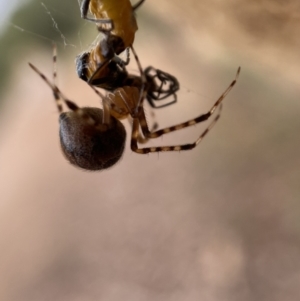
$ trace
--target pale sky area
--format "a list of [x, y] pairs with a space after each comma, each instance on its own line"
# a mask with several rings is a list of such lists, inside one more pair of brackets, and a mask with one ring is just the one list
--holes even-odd
[[10, 17], [18, 5], [22, 5], [29, 1], [30, 0], [0, 0], [0, 24], [1, 28], [6, 27], [8, 23]]

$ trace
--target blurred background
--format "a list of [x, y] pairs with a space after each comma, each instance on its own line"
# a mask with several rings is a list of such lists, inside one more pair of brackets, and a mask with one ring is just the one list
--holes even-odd
[[[0, 251], [0, 300], [10, 301], [77, 300], [133, 301], [256, 300], [299, 300], [300, 262], [300, 143], [299, 139], [300, 121], [300, 37], [300, 3], [294, 0], [227, 1], [209, 0], [147, 0], [137, 12], [139, 30], [136, 35], [135, 48], [144, 67], [151, 65], [175, 75], [182, 84], [177, 104], [155, 111], [157, 121], [162, 128], [185, 121], [207, 111], [235, 77], [238, 66], [243, 67], [237, 83], [225, 100], [221, 119], [196, 149], [187, 152], [138, 155], [130, 150], [128, 133], [126, 150], [121, 161], [111, 169], [93, 173], [74, 168], [65, 160], [60, 150], [58, 135], [58, 116], [50, 88], [26, 65], [30, 61], [51, 78], [52, 74], [52, 40], [58, 44], [58, 85], [65, 94], [81, 106], [99, 106], [99, 99], [85, 83], [76, 77], [74, 57], [90, 46], [97, 36], [96, 26], [80, 19], [79, 3], [75, 0], [13, 1], [1, 2], [0, 83]], [[180, 144], [195, 141], [206, 125], [201, 124], [151, 141], [150, 145]], [[133, 58], [129, 71], [138, 72]]]

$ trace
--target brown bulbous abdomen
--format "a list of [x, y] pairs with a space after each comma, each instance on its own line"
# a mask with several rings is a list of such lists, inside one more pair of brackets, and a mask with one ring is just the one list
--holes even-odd
[[96, 108], [81, 108], [83, 115], [72, 111], [66, 112], [61, 114], [59, 119], [60, 127], [60, 140], [62, 149], [64, 154], [70, 163], [84, 169], [93, 171], [105, 169], [110, 167], [120, 160], [124, 150], [126, 137], [126, 132], [122, 123], [118, 120], [111, 116], [109, 129], [103, 130], [102, 121], [103, 110]]

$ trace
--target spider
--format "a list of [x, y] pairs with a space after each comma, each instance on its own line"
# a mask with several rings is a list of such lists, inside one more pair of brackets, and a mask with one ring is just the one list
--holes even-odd
[[[109, 60], [122, 52], [133, 44], [135, 36], [135, 33], [138, 29], [137, 23], [134, 14], [135, 10], [142, 5], [145, 0], [141, 0], [133, 6], [131, 4], [129, 0], [83, 0], [80, 5], [81, 17], [85, 19], [96, 23], [98, 30], [104, 34], [104, 38], [102, 41], [102, 46], [101, 48], [103, 57]], [[88, 18], [88, 9], [95, 18]], [[129, 62], [122, 62], [125, 64]]]
[[[141, 76], [133, 75], [128, 73], [125, 66], [121, 66], [117, 61], [113, 59], [105, 62], [105, 60], [102, 55], [101, 46], [101, 40], [95, 47], [88, 51], [86, 51], [76, 57], [76, 70], [79, 77], [83, 80], [94, 86], [105, 89], [109, 91], [113, 91], [117, 88], [125, 86], [134, 86], [141, 90], [143, 82]], [[177, 101], [177, 97], [176, 93], [179, 89], [179, 82], [175, 77], [163, 71], [156, 69], [150, 66], [143, 71], [146, 79], [146, 83], [144, 88], [147, 92], [146, 97], [150, 105], [155, 108], [161, 108], [174, 103]], [[173, 96], [173, 100], [161, 105], [156, 105], [155, 101], [164, 100], [170, 96]]]
[[[102, 170], [110, 167], [120, 160], [123, 153], [126, 137], [126, 132], [123, 125], [120, 120], [129, 116], [133, 119], [131, 139], [131, 148], [135, 153], [144, 154], [154, 152], [190, 150], [197, 146], [203, 138], [218, 120], [221, 114], [217, 115], [212, 122], [198, 138], [195, 142], [188, 144], [169, 146], [139, 148], [138, 143], [141, 127], [144, 137], [149, 139], [156, 138], [160, 136], [201, 122], [206, 120], [212, 115], [235, 84], [240, 71], [239, 67], [235, 78], [225, 91], [219, 98], [208, 112], [186, 122], [152, 132], [148, 128], [143, 107], [143, 99], [145, 95], [145, 91], [141, 91], [136, 87], [126, 86], [116, 89], [113, 93], [109, 92], [105, 97], [91, 85], [92, 88], [102, 100], [102, 109], [85, 107], [81, 108], [76, 105], [76, 103], [66, 98], [55, 84], [56, 72], [56, 45], [53, 48], [53, 83], [30, 62], [29, 65], [48, 85], [52, 90], [57, 107], [60, 114], [59, 118], [60, 128], [60, 141], [63, 152], [68, 160], [76, 166], [88, 170]], [[131, 48], [142, 76], [142, 69], [137, 56], [133, 48]], [[66, 105], [70, 111], [63, 112], [62, 102]]]

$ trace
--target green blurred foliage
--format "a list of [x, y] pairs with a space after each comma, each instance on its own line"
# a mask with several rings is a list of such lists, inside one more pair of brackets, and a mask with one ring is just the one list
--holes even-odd
[[[34, 0], [20, 6], [13, 15], [3, 31], [0, 40], [0, 91], [0, 105], [12, 72], [12, 68], [17, 68], [19, 60], [23, 58], [26, 53], [36, 46], [49, 48], [49, 44], [51, 44], [51, 40], [62, 42], [59, 32], [55, 28], [51, 16], [53, 17], [63, 35], [70, 39], [77, 34], [81, 22], [79, 6], [78, 2], [73, 0], [45, 0], [42, 2], [38, 0]], [[26, 31], [18, 30], [15, 26], [20, 27]], [[49, 16], [48, 10], [52, 14]], [[42, 5], [44, 4], [47, 9]]]

